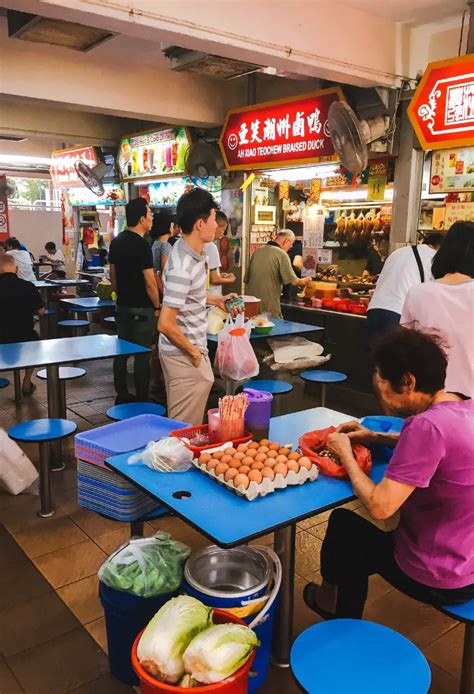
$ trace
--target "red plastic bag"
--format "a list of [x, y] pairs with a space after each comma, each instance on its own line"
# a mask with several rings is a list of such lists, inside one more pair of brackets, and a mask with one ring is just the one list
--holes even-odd
[[249, 339], [251, 328], [248, 322], [245, 325], [245, 319], [243, 314], [239, 314], [234, 321], [230, 314], [223, 329], [218, 335], [218, 344], [215, 362], [221, 376], [236, 381], [240, 381], [247, 380], [259, 374], [259, 364]]
[[[326, 447], [328, 436], [332, 433], [336, 431], [336, 427], [329, 427], [325, 429], [308, 432], [299, 439], [299, 446], [304, 456], [306, 456], [315, 463], [321, 472], [329, 476], [342, 478], [347, 477], [347, 473], [343, 465], [339, 465], [327, 457], [318, 455], [318, 451]], [[352, 450], [355, 458], [360, 468], [367, 474], [370, 472], [372, 463], [371, 453], [369, 449], [359, 444], [352, 444]]]

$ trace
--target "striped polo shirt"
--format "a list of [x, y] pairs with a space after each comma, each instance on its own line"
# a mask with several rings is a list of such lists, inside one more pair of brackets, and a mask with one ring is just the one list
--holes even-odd
[[[164, 294], [163, 305], [171, 308], [178, 309], [177, 323], [185, 335], [203, 354], [207, 354], [207, 329], [208, 325], [206, 307], [207, 289], [207, 255], [195, 252], [182, 237], [173, 246], [163, 273]], [[181, 355], [182, 351], [170, 342], [166, 336], [160, 333], [159, 344], [161, 353], [171, 355]]]

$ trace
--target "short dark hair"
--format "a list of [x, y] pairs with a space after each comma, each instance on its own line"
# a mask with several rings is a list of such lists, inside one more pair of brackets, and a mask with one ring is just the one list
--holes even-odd
[[154, 216], [152, 228], [150, 232], [150, 236], [154, 241], [159, 237], [164, 235], [171, 234], [171, 225], [173, 221], [173, 216], [167, 211], [163, 211], [159, 210], [161, 211], [154, 212]]
[[191, 233], [196, 222], [200, 219], [207, 221], [211, 213], [212, 209], [217, 209], [218, 206], [213, 197], [208, 191], [200, 188], [195, 188], [183, 194], [179, 199], [177, 205], [177, 222], [181, 229], [184, 236]]
[[466, 221], [458, 221], [451, 226], [441, 247], [435, 254], [432, 265], [432, 274], [435, 279], [439, 279], [450, 273], [459, 273], [467, 275], [474, 278], [474, 223]]
[[48, 251], [52, 251], [56, 250], [56, 244], [53, 242], [47, 242], [45, 245], [45, 249]]
[[126, 206], [126, 221], [128, 227], [134, 227], [138, 225], [141, 218], [146, 217], [148, 204], [145, 198], [139, 197], [130, 201]]
[[444, 238], [444, 234], [437, 232], [430, 232], [425, 235], [423, 240], [423, 244], [428, 245], [439, 247], [443, 244]]
[[415, 391], [431, 394], [435, 393], [444, 388], [447, 368], [447, 358], [439, 337], [410, 328], [402, 327], [397, 327], [385, 333], [377, 342], [372, 353], [373, 361], [382, 379], [388, 380], [393, 390], [400, 393], [402, 389], [404, 373], [412, 373], [416, 380]]
[[216, 221], [218, 224], [223, 223], [227, 225], [229, 224], [229, 220], [227, 216], [223, 211], [217, 209], [216, 214]]
[[8, 249], [16, 250], [20, 250], [21, 246], [20, 243], [17, 238], [13, 237], [11, 237], [5, 240], [5, 247]]

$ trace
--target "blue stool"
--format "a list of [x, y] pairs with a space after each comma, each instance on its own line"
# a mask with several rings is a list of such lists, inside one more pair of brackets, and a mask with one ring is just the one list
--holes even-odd
[[0, 389], [2, 389], [8, 386], [10, 382], [9, 381], [9, 380], [4, 378], [0, 378]]
[[441, 607], [440, 610], [449, 616], [465, 624], [465, 631], [463, 652], [460, 687], [459, 694], [472, 694], [474, 690], [474, 598], [469, 601], [460, 605], [446, 606]]
[[291, 650], [290, 663], [294, 676], [302, 688], [310, 694], [393, 694], [427, 694], [431, 680], [431, 672], [425, 656], [411, 641], [389, 628], [372, 622], [349, 619], [336, 619], [316, 624], [303, 631], [294, 642]]
[[333, 383], [342, 382], [347, 380], [347, 375], [340, 372], [325, 370], [309, 370], [307, 371], [303, 371], [300, 375], [304, 381], [320, 383], [321, 385], [321, 406], [325, 408], [326, 396], [327, 383]]
[[274, 395], [277, 394], [281, 394], [289, 392], [293, 389], [293, 385], [287, 382], [279, 380], [273, 380], [257, 379], [255, 380], [250, 380], [243, 384], [242, 388], [251, 388], [259, 391], [263, 391], [268, 392]]
[[78, 319], [68, 319], [64, 320], [58, 321], [58, 326], [67, 330], [68, 333], [70, 330], [73, 336], [77, 336], [86, 335], [90, 324], [90, 320]]
[[77, 426], [74, 422], [63, 419], [37, 419], [18, 424], [9, 429], [8, 434], [13, 440], [28, 443], [39, 443], [40, 466], [39, 470], [40, 480], [40, 491], [41, 509], [38, 515], [44, 518], [54, 515], [54, 508], [52, 504], [51, 493], [50, 466], [50, 452], [51, 442], [60, 440], [71, 435], [77, 430]]
[[[66, 381], [81, 378], [86, 374], [86, 370], [81, 367], [67, 367], [59, 366], [59, 379], [61, 387], [60, 402], [61, 417], [65, 419], [66, 417]], [[37, 378], [47, 381], [47, 369], [41, 369], [36, 374]]]
[[119, 421], [140, 415], [147, 414], [152, 414], [162, 416], [165, 414], [166, 410], [163, 406], [156, 403], [142, 402], [133, 402], [114, 406], [108, 409], [106, 413], [108, 418], [114, 421]]

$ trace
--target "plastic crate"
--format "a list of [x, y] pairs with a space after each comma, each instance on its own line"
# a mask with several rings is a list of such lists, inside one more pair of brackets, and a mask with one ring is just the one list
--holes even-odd
[[[190, 439], [196, 434], [207, 434], [209, 429], [208, 425], [201, 425], [199, 426], [183, 428], [171, 432], [171, 435], [181, 439], [182, 438]], [[198, 457], [202, 451], [207, 449], [216, 448], [223, 445], [227, 441], [221, 441], [219, 442], [208, 443], [202, 446], [194, 446], [189, 443], [184, 442], [187, 447], [194, 453], [195, 457]], [[250, 441], [252, 438], [252, 434], [248, 432], [245, 432], [243, 437], [233, 440], [232, 442], [235, 446]]]
[[146, 446], [149, 441], [156, 440], [169, 436], [176, 427], [184, 427], [189, 426], [187, 423], [152, 414], [145, 414], [117, 422], [115, 422], [75, 435], [75, 453], [77, 459], [105, 468], [104, 460], [108, 457], [140, 449]]

